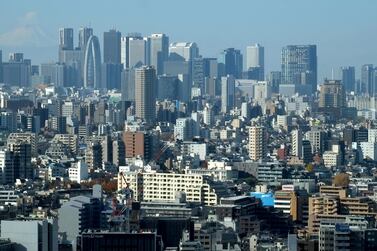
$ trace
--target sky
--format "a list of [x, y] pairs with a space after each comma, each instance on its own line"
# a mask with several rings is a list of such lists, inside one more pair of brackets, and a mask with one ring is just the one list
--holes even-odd
[[99, 37], [102, 45], [102, 34], [113, 27], [125, 34], [132, 32], [139, 32], [146, 36], [152, 33], [166, 33], [172, 42], [197, 42], [201, 54], [205, 57], [217, 57], [222, 49], [233, 47], [244, 52], [247, 45], [259, 43], [265, 47], [265, 58], [266, 72], [280, 69], [281, 47], [291, 44], [317, 44], [319, 81], [326, 77], [331, 78], [333, 69], [336, 77], [340, 66], [355, 65], [358, 76], [362, 64], [372, 63], [377, 65], [377, 1], [373, 0], [230, 0], [101, 0], [66, 0], [62, 1], [48, 0], [0, 0], [0, 50], [3, 50], [3, 61], [7, 61], [8, 52], [25, 52], [25, 58], [31, 58], [33, 64], [56, 61], [58, 53], [58, 29], [62, 27], [70, 27], [75, 29], [75, 46], [78, 41], [78, 29], [83, 26], [90, 26]]

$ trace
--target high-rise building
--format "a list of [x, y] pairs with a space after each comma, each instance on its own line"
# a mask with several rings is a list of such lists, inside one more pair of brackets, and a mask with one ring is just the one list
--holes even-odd
[[282, 84], [298, 85], [306, 84], [311, 86], [311, 91], [316, 91], [317, 87], [317, 52], [316, 45], [290, 45], [283, 48], [281, 57], [282, 73]]
[[266, 128], [261, 126], [251, 126], [249, 129], [249, 158], [252, 160], [257, 161], [262, 159], [266, 157], [267, 153], [267, 139]]
[[356, 89], [355, 71], [355, 67], [351, 66], [347, 66], [345, 67], [341, 67], [340, 72], [341, 70], [341, 77], [342, 83], [344, 87], [346, 92], [348, 92], [355, 91]]
[[345, 89], [340, 80], [326, 80], [320, 87], [319, 102], [318, 108], [319, 106], [319, 111], [329, 115], [334, 119], [342, 117], [342, 112], [346, 106], [346, 100]]
[[240, 78], [242, 74], [243, 64], [243, 59], [242, 55], [240, 51], [233, 48], [228, 48], [221, 52], [221, 53], [218, 59], [218, 63], [219, 63], [218, 67], [219, 75], [221, 76], [232, 75], [236, 78]]
[[168, 59], [169, 53], [169, 37], [164, 34], [151, 34], [148, 39], [149, 45], [149, 58], [150, 62], [149, 63], [150, 65], [155, 67], [157, 75], [161, 75], [163, 72], [163, 63]]
[[302, 133], [300, 129], [299, 129], [292, 130], [291, 135], [292, 152], [291, 155], [293, 156], [300, 157], [301, 159], [302, 153]]
[[94, 36], [91, 36], [88, 41], [87, 44], [85, 52], [84, 65], [84, 87], [97, 88], [101, 88], [101, 55], [99, 42], [98, 37]]
[[369, 95], [370, 97], [374, 96], [377, 92], [377, 88], [375, 87], [374, 74], [375, 70], [373, 65], [371, 64], [366, 64], [362, 66], [361, 71], [361, 81], [359, 91], [361, 93]]
[[227, 113], [232, 109], [234, 108], [235, 102], [235, 80], [233, 76], [231, 75], [227, 75], [229, 76], [222, 77], [221, 80], [221, 110], [223, 113]]
[[246, 72], [247, 70], [255, 68], [259, 68], [259, 75], [258, 80], [264, 80], [264, 47], [259, 44], [256, 44], [251, 46], [247, 46], [246, 51]]
[[104, 43], [103, 44], [103, 62], [106, 63], [121, 64], [121, 34], [120, 32], [113, 29], [109, 30], [111, 31], [105, 32], [104, 31], [103, 39]]
[[136, 113], [136, 117], [144, 119], [147, 122], [152, 122], [155, 120], [155, 116], [156, 104], [155, 105], [156, 97], [156, 73], [154, 68], [149, 66], [144, 66], [135, 70], [135, 97]]
[[178, 42], [174, 43], [171, 43], [169, 47], [169, 51], [170, 57], [178, 57], [184, 59], [185, 61], [189, 61], [195, 58], [199, 57], [199, 49], [196, 43], [194, 42]]
[[124, 69], [131, 68], [139, 67], [143, 65], [148, 65], [148, 49], [147, 42], [148, 42], [147, 38], [142, 37], [142, 35], [138, 33], [131, 33], [124, 37], [121, 38], [121, 62], [123, 65]]
[[71, 28], [60, 28], [59, 31], [59, 49], [62, 50], [72, 50], [74, 49], [73, 40], [74, 35], [73, 34], [73, 29]]
[[87, 43], [89, 40], [89, 39], [93, 34], [93, 29], [88, 27], [81, 27], [79, 30], [79, 36], [78, 49], [84, 51], [86, 48]]

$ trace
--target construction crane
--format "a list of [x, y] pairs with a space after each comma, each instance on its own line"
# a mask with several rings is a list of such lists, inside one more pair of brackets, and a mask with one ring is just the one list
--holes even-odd
[[165, 142], [163, 146], [156, 155], [154, 159], [152, 160], [156, 162], [161, 158], [161, 157], [164, 152], [169, 148], [171, 143], [174, 141], [175, 141], [176, 137], [178, 137], [180, 134], [179, 133], [175, 135], [173, 134], [175, 133], [173, 133], [167, 142]]

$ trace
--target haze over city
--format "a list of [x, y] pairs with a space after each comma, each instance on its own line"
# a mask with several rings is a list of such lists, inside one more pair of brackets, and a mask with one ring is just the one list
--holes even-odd
[[[223, 48], [233, 47], [244, 51], [247, 45], [259, 42], [265, 46], [266, 70], [280, 70], [280, 52], [282, 47], [288, 44], [316, 44], [318, 48], [318, 59], [320, 63], [318, 67], [319, 79], [330, 78], [333, 68], [336, 75], [338, 67], [346, 65], [353, 65], [359, 68], [362, 64], [376, 63], [377, 53], [375, 46], [377, 42], [377, 17], [375, 13], [377, 2], [365, 0], [357, 1], [331, 1], [325, 0], [311, 1], [289, 0], [285, 1], [271, 0], [264, 1], [242, 0], [231, 2], [225, 0], [215, 1], [175, 1], [171, 0], [157, 1], [148, 0], [134, 1], [73, 1], [33, 1], [22, 0], [18, 1], [2, 1], [0, 11], [0, 44], [6, 56], [9, 51], [21, 50], [36, 63], [53, 61], [57, 59], [56, 55], [59, 27], [71, 27], [77, 29], [84, 26], [92, 27], [101, 40], [103, 31], [115, 28], [123, 33], [136, 32], [146, 34], [163, 32], [169, 35], [171, 41], [191, 41], [197, 43], [203, 56], [216, 58]], [[360, 74], [358, 69], [355, 74]]]
[[0, 251], [333, 251], [377, 251], [377, 1], [293, 0], [202, 0], [174, 1], [170, 0], [110, 1], [86, 0], [44, 1], [9, 0], [0, 2]]

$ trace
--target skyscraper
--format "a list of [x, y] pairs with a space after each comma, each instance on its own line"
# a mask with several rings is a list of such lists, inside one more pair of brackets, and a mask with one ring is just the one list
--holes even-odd
[[83, 27], [79, 29], [79, 37], [78, 48], [81, 50], [85, 50], [86, 48], [87, 43], [91, 35], [92, 37], [93, 33], [93, 28]]
[[62, 50], [72, 50], [74, 49], [73, 40], [74, 35], [73, 34], [73, 29], [71, 28], [60, 28], [59, 31], [59, 49]]
[[178, 42], [174, 43], [171, 43], [169, 47], [169, 53], [170, 57], [179, 57], [185, 60], [185, 61], [189, 61], [195, 58], [199, 57], [199, 49], [196, 43], [194, 42]]
[[231, 75], [227, 75], [229, 76], [222, 77], [221, 80], [221, 110], [223, 113], [227, 113], [232, 109], [234, 108], [235, 102], [235, 80], [233, 76]]
[[104, 31], [104, 35], [103, 40], [104, 40], [103, 47], [103, 59], [104, 63], [108, 63], [121, 64], [121, 34], [120, 32], [113, 29], [109, 30], [111, 31], [105, 32]]
[[344, 87], [339, 80], [326, 80], [320, 87], [319, 104], [319, 108], [341, 108], [346, 106], [346, 99], [345, 94]]
[[258, 80], [264, 80], [264, 47], [259, 44], [256, 44], [251, 46], [247, 46], [246, 51], [246, 68], [247, 72], [250, 69], [259, 68], [259, 76]]
[[341, 67], [341, 77], [342, 83], [345, 89], [345, 91], [349, 92], [357, 90], [355, 88], [356, 81], [355, 78], [355, 67], [351, 66], [346, 66], [348, 67]]
[[377, 92], [377, 88], [374, 85], [374, 74], [375, 68], [374, 70], [373, 64], [366, 64], [362, 66], [361, 71], [361, 81], [360, 92], [366, 94], [370, 96], [374, 96]]
[[138, 67], [142, 65], [147, 65], [148, 58], [147, 53], [148, 52], [147, 47], [147, 38], [142, 37], [142, 35], [138, 33], [131, 33], [126, 36], [127, 37], [122, 37], [121, 40], [121, 62], [123, 65], [124, 69]]
[[249, 158], [252, 160], [257, 161], [262, 159], [266, 157], [267, 153], [267, 139], [266, 130], [264, 127], [260, 126], [251, 126], [249, 129]]
[[242, 74], [243, 64], [243, 59], [242, 55], [240, 51], [233, 48], [229, 48], [222, 51], [218, 59], [219, 67], [219, 72], [220, 76], [232, 75], [236, 78], [240, 78]]
[[283, 48], [281, 57], [282, 61], [282, 84], [300, 85], [305, 84], [311, 85], [311, 90], [316, 92], [317, 86], [317, 60], [316, 45], [290, 45]]
[[153, 34], [148, 38], [149, 44], [149, 57], [150, 61], [149, 63], [150, 65], [155, 67], [156, 69], [157, 75], [161, 75], [163, 72], [163, 62], [167, 60], [168, 59], [169, 51], [169, 37], [164, 34]]
[[98, 38], [95, 36], [91, 36], [88, 41], [87, 44], [85, 52], [84, 65], [84, 87], [99, 88], [101, 88], [101, 62], [100, 47]]
[[149, 66], [143, 66], [135, 70], [135, 97], [136, 113], [136, 117], [140, 118], [144, 120], [149, 123], [152, 123], [155, 119], [155, 112], [156, 108], [155, 105], [156, 97], [155, 93], [157, 88], [156, 87], [156, 73], [154, 68]]

